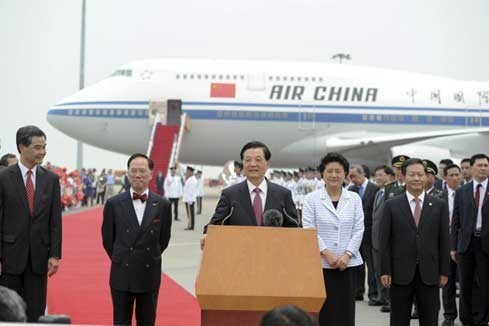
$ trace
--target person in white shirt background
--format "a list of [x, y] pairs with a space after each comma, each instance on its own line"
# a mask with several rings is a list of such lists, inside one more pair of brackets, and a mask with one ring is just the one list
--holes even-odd
[[194, 174], [194, 170], [191, 166], [187, 166], [186, 170], [185, 175], [186, 180], [183, 189], [183, 200], [185, 204], [187, 213], [188, 223], [187, 227], [183, 230], [193, 230], [195, 223], [195, 203], [197, 198], [198, 186], [198, 181]]
[[183, 191], [183, 185], [181, 177], [176, 173], [176, 168], [171, 166], [170, 171], [170, 175], [167, 175], [164, 182], [164, 192], [166, 196], [170, 201], [173, 208], [173, 217], [175, 221], [181, 221], [178, 217], [178, 205], [179, 199], [182, 195]]

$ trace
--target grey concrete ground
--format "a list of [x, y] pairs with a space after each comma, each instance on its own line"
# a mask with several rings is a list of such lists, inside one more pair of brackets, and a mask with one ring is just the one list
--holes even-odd
[[[211, 189], [207, 188], [203, 203], [203, 208], [202, 215], [196, 215], [195, 231], [183, 231], [187, 224], [186, 212], [183, 203], [179, 203], [179, 214], [180, 222], [173, 222], [172, 227], [172, 234], [170, 244], [163, 256], [163, 271], [188, 291], [193, 294], [195, 293], [194, 285], [199, 264], [201, 258], [201, 254], [199, 241], [202, 234], [202, 228], [209, 220], [213, 212], [219, 196], [220, 190], [215, 188]], [[367, 301], [357, 302], [356, 311], [356, 325], [361, 326], [384, 326], [389, 325], [389, 314], [380, 312], [378, 307], [371, 307], [367, 305]], [[418, 321], [412, 321], [410, 325], [419, 325]], [[440, 312], [440, 324], [444, 320]]]

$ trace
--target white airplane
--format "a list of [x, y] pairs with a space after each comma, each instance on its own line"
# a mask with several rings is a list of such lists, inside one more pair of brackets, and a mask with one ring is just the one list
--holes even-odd
[[318, 164], [320, 156], [335, 150], [344, 153], [351, 161], [371, 165], [386, 163], [393, 155], [403, 154], [435, 160], [442, 158], [462, 158], [478, 152], [489, 152], [489, 82], [462, 81], [421, 74], [350, 65], [313, 62], [292, 62], [168, 59], [131, 62], [118, 68], [111, 76], [64, 99], [48, 111], [47, 119], [55, 128], [80, 141], [105, 149], [121, 153], [145, 152], [152, 133], [152, 127], [157, 112], [161, 113], [163, 123], [180, 124], [180, 114], [186, 113], [186, 131], [183, 135], [179, 161], [197, 164], [222, 165], [231, 159], [239, 159], [239, 150], [244, 143], [253, 139], [265, 142], [271, 148], [273, 167], [295, 167]]

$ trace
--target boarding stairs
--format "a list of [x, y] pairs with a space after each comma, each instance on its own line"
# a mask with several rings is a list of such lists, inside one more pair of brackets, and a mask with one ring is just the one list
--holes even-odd
[[154, 161], [153, 173], [153, 177], [150, 183], [150, 190], [156, 192], [156, 185], [155, 181], [159, 171], [162, 171], [164, 176], [168, 175], [168, 171], [171, 166], [176, 166], [178, 163], [183, 135], [186, 130], [185, 124], [186, 124], [187, 117], [185, 113], [181, 116], [180, 125], [166, 125], [161, 122], [159, 113], [155, 116], [147, 151], [147, 155]]

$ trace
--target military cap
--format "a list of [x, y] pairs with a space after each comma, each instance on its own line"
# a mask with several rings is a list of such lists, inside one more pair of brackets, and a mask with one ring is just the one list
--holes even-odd
[[404, 155], [400, 155], [393, 157], [391, 163], [393, 167], [400, 168], [402, 166], [403, 162], [409, 159], [411, 157]]
[[424, 158], [423, 163], [425, 166], [426, 172], [432, 174], [436, 176], [438, 173], [438, 169], [435, 163], [430, 160], [425, 159]]
[[191, 172], [194, 172], [194, 168], [190, 166], [189, 167], [188, 165], [186, 169]]

